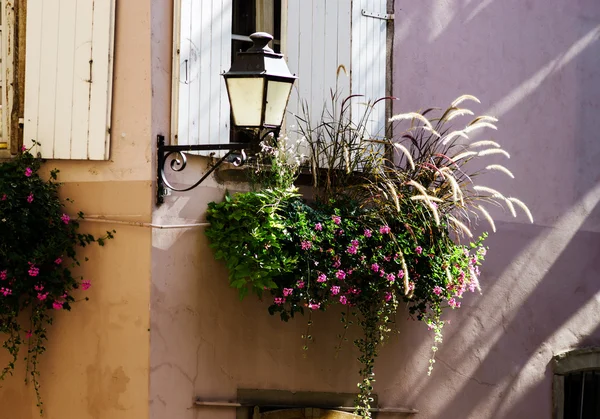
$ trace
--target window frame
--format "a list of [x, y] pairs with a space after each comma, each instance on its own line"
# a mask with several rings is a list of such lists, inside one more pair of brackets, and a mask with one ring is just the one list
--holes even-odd
[[576, 349], [555, 355], [552, 360], [553, 380], [553, 419], [564, 419], [565, 395], [565, 376], [571, 373], [591, 371], [600, 371], [600, 347], [590, 347], [588, 348]]

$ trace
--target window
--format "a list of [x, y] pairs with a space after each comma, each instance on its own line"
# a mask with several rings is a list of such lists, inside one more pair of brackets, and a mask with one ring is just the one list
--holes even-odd
[[[273, 49], [285, 54], [291, 72], [299, 76], [288, 105], [288, 115], [301, 114], [302, 102], [307, 101], [311, 108], [311, 119], [317, 122], [323, 111], [323, 107], [330, 102], [331, 91], [337, 91], [342, 98], [352, 94], [363, 94], [367, 100], [373, 100], [389, 95], [390, 87], [387, 83], [387, 75], [391, 70], [388, 54], [391, 47], [392, 20], [388, 19], [388, 0], [362, 0], [344, 1], [322, 0], [201, 0], [175, 0], [172, 101], [171, 144], [189, 145], [198, 144], [219, 144], [230, 141], [231, 125], [228, 98], [221, 74], [230, 69], [232, 57], [237, 51], [247, 49], [250, 45], [248, 35], [256, 31], [265, 31], [274, 35]], [[371, 114], [371, 134], [384, 133], [386, 111], [383, 105]], [[295, 123], [294, 117], [287, 117], [288, 126]], [[238, 136], [233, 136], [235, 141], [240, 141]]]
[[554, 419], [595, 419], [600, 418], [600, 348], [588, 348], [568, 352], [554, 357], [553, 362], [554, 377], [553, 382], [553, 393]]

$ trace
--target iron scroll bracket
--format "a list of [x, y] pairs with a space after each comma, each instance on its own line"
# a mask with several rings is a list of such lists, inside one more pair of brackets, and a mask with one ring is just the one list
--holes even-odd
[[[179, 192], [184, 192], [189, 191], [197, 187], [217, 169], [220, 165], [226, 161], [230, 161], [236, 166], [240, 166], [244, 164], [246, 160], [246, 155], [245, 151], [250, 145], [246, 143], [203, 144], [195, 145], [165, 145], [165, 137], [162, 135], [157, 135], [157, 153], [158, 157], [157, 174], [157, 197], [156, 201], [157, 205], [162, 204], [169, 190]], [[172, 171], [181, 172], [187, 167], [187, 159], [186, 152], [199, 151], [218, 151], [227, 149], [227, 153], [222, 157], [203, 174], [199, 180], [190, 186], [179, 188], [172, 185], [168, 180], [165, 173], [165, 166], [170, 159], [170, 167]], [[236, 151], [240, 151], [240, 156], [231, 156]]]

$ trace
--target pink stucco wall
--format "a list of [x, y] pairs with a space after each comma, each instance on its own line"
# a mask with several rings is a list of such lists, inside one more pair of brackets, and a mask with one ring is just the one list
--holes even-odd
[[[493, 137], [512, 153], [509, 166], [519, 180], [489, 178], [487, 184], [527, 201], [537, 222], [532, 226], [501, 212], [496, 214], [499, 232], [489, 238], [490, 247], [482, 281], [483, 295], [466, 297], [461, 310], [451, 313], [432, 377], [426, 375], [432, 337], [421, 324], [406, 321], [399, 324], [400, 331], [383, 350], [376, 368], [377, 380], [375, 388], [382, 406], [408, 406], [421, 410], [416, 418], [550, 418], [551, 406], [551, 374], [548, 363], [554, 354], [579, 346], [600, 345], [600, 328], [597, 323], [600, 259], [600, 172], [594, 160], [600, 156], [597, 134], [600, 128], [600, 6], [596, 0], [431, 0], [414, 2], [397, 1], [394, 59], [394, 93], [398, 98], [396, 112], [448, 104], [461, 93], [473, 93], [483, 101], [475, 111], [500, 117], [499, 130]], [[240, 303], [234, 291], [228, 288], [225, 267], [214, 261], [201, 227], [153, 231], [150, 351], [150, 418], [155, 419], [235, 418], [235, 411], [193, 408], [193, 398], [234, 399], [238, 388], [261, 388], [322, 391], [354, 391], [357, 366], [351, 343], [336, 359], [333, 352], [340, 324], [335, 312], [316, 316], [313, 334], [315, 341], [306, 355], [301, 349], [305, 318], [286, 325], [266, 313], [267, 304], [249, 298]], [[191, 193], [171, 196], [152, 216], [155, 223], [199, 222], [208, 202], [222, 197], [224, 187], [212, 183]]]

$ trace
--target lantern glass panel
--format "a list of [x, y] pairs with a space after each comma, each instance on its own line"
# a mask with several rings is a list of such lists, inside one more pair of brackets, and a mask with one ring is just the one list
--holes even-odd
[[267, 87], [267, 91], [264, 126], [280, 126], [282, 123], [292, 86], [292, 83], [288, 82], [277, 81], [269, 80]]
[[261, 122], [264, 90], [264, 79], [259, 77], [243, 78], [232, 77], [226, 79], [232, 112], [235, 125], [241, 127], [257, 127], [261, 126]]

